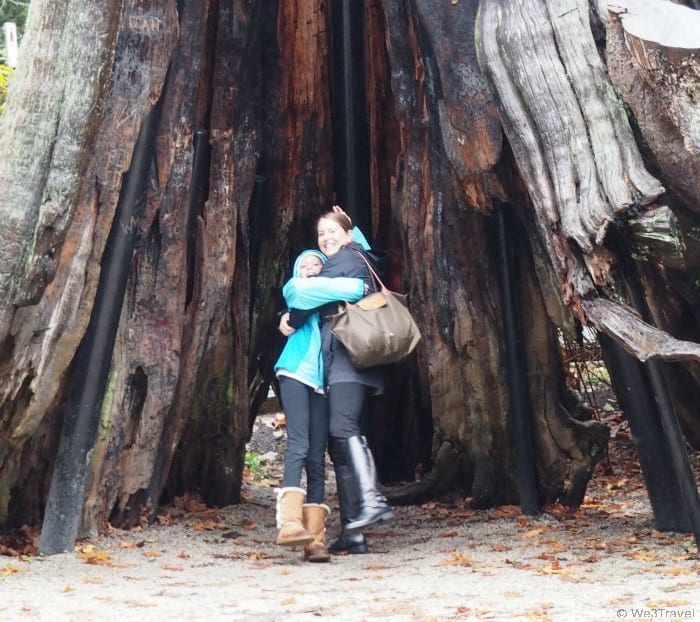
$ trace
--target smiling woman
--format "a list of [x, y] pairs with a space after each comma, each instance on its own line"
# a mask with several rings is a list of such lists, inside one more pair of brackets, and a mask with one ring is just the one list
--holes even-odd
[[320, 218], [317, 225], [317, 237], [319, 249], [328, 257], [335, 255], [341, 248], [349, 244], [353, 238], [353, 228], [350, 219], [344, 214], [340, 214], [336, 212], [330, 212]]
[[[373, 455], [360, 428], [360, 420], [366, 397], [384, 393], [383, 369], [376, 367], [358, 370], [353, 364], [346, 349], [333, 332], [328, 318], [336, 314], [345, 299], [332, 296], [322, 299], [327, 293], [327, 288], [320, 285], [317, 279], [307, 279], [305, 290], [316, 298], [316, 304], [323, 303], [318, 310], [321, 321], [321, 347], [330, 418], [329, 429], [329, 452], [334, 465], [338, 484], [341, 519], [341, 533], [329, 550], [335, 553], [367, 553], [367, 545], [364, 530], [375, 523], [390, 521], [394, 514], [379, 490]], [[319, 273], [319, 277], [352, 277], [363, 280], [367, 293], [375, 292], [377, 287], [368, 268], [372, 259], [364, 247], [353, 241], [354, 231], [351, 220], [339, 206], [334, 206], [332, 211], [324, 213], [317, 222], [317, 236], [319, 248], [329, 257]]]

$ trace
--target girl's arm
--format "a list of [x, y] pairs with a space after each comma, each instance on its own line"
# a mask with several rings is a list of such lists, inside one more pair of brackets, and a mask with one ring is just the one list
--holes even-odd
[[329, 302], [340, 301], [355, 302], [365, 295], [365, 285], [363, 280], [358, 278], [338, 277], [321, 277], [299, 278], [291, 278], [284, 286], [282, 292], [289, 308], [306, 309], [313, 309]]

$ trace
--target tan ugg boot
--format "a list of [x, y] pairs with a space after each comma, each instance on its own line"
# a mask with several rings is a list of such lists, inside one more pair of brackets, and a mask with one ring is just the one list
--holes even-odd
[[309, 543], [314, 540], [314, 535], [305, 529], [302, 523], [302, 508], [306, 494], [303, 489], [294, 487], [287, 487], [277, 490], [276, 522], [279, 529], [276, 544], [283, 546], [292, 546]]
[[312, 542], [304, 546], [304, 558], [311, 562], [328, 562], [330, 559], [330, 554], [324, 542], [325, 532], [325, 523], [331, 509], [325, 504], [313, 504], [309, 503], [303, 505], [303, 522], [304, 526], [314, 537]]

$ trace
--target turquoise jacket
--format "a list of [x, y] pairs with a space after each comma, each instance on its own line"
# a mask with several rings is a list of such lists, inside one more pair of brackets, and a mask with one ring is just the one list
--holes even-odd
[[[318, 392], [323, 393], [324, 382], [321, 343], [320, 322], [318, 314], [314, 314], [299, 328], [289, 336], [280, 356], [273, 368], [277, 376], [282, 375], [293, 378]], [[294, 261], [293, 276], [283, 287], [283, 294], [288, 308], [299, 308], [301, 299], [305, 301], [304, 308], [313, 308], [321, 305], [329, 300], [344, 300], [353, 301], [358, 300], [364, 295], [364, 282], [360, 279], [354, 278], [300, 277], [298, 268], [301, 258], [309, 254], [316, 254], [324, 264], [327, 259], [319, 250], [305, 250]], [[316, 290], [323, 289], [324, 297], [311, 294], [305, 286], [312, 280]]]

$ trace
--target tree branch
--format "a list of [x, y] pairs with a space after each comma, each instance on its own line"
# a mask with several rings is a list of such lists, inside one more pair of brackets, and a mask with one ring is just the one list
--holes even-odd
[[628, 306], [605, 299], [595, 298], [582, 301], [581, 305], [590, 323], [599, 331], [605, 333], [641, 362], [656, 358], [667, 361], [700, 360], [700, 344], [692, 342], [675, 339], [667, 333], [644, 322], [638, 314]]

